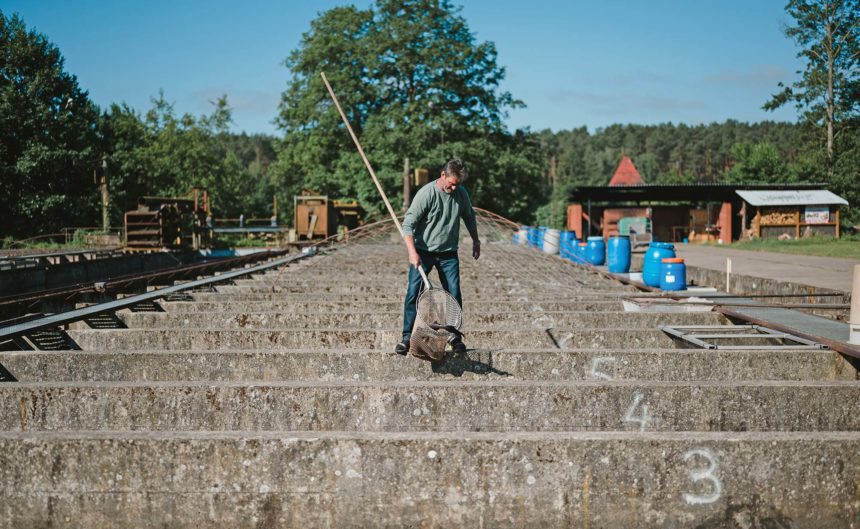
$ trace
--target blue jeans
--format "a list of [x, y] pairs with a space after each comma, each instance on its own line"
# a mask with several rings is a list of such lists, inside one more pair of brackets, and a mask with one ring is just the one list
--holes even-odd
[[[434, 266], [437, 270], [442, 288], [454, 297], [462, 308], [462, 299], [460, 287], [459, 266], [459, 259], [456, 251], [448, 252], [427, 252], [419, 250], [418, 253], [421, 260], [421, 265], [428, 277]], [[416, 318], [417, 309], [416, 304], [420, 293], [424, 290], [424, 285], [418, 270], [410, 264], [409, 268], [407, 292], [404, 303], [403, 341], [409, 341]]]

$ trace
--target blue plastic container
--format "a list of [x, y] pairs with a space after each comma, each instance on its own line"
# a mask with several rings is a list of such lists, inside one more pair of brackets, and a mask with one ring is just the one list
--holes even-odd
[[563, 258], [570, 258], [570, 253], [572, 249], [571, 244], [571, 238], [572, 232], [564, 230], [560, 232], [559, 249], [559, 255]]
[[538, 228], [537, 243], [537, 248], [541, 250], [543, 250], [544, 237], [547, 229], [547, 227], [543, 226], [539, 226]]
[[529, 246], [535, 247], [537, 244], [537, 237], [538, 233], [536, 228], [529, 226], [528, 229], [528, 238], [527, 238]]
[[588, 237], [585, 255], [586, 260], [591, 264], [596, 266], [603, 265], [605, 261], [606, 251], [606, 246], [602, 236], [593, 236]]
[[660, 278], [659, 287], [663, 290], [669, 291], [686, 290], [686, 267], [683, 259], [679, 258], [664, 258], [661, 263], [660, 270]]
[[565, 259], [572, 260], [573, 258], [573, 249], [569, 243], [564, 243], [560, 248], [560, 256]]
[[658, 242], [652, 242], [646, 252], [644, 257], [643, 266], [643, 281], [647, 286], [656, 287], [660, 287], [660, 267], [664, 258], [675, 258], [674, 246], [670, 243]]
[[630, 268], [631, 258], [631, 244], [628, 236], [619, 235], [610, 237], [607, 246], [607, 259], [608, 271], [612, 273], [628, 273]]
[[577, 262], [586, 263], [586, 251], [587, 243], [582, 241], [578, 241], [576, 245], [575, 257]]

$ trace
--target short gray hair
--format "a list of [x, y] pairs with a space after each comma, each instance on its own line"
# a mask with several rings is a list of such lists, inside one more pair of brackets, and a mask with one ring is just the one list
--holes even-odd
[[468, 177], [468, 171], [464, 162], [460, 159], [455, 158], [447, 161], [443, 169], [446, 174], [450, 176], [454, 176], [458, 177], [461, 181], [465, 181]]

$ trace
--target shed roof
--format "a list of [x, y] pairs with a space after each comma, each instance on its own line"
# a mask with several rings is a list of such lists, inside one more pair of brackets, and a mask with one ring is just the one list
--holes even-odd
[[798, 190], [737, 190], [736, 193], [752, 206], [785, 206], [808, 205], [849, 205], [846, 200], [831, 192], [826, 190]]
[[645, 183], [629, 156], [624, 156], [609, 183], [609, 186], [629, 186], [642, 185]]
[[741, 201], [735, 191], [742, 190], [770, 191], [775, 190], [820, 190], [827, 186], [823, 183], [765, 184], [758, 183], [728, 184], [703, 183], [705, 184], [660, 184], [629, 186], [576, 186], [571, 188], [567, 198], [572, 202], [583, 202], [616, 204], [621, 203], [632, 204], [666, 202], [676, 202]]

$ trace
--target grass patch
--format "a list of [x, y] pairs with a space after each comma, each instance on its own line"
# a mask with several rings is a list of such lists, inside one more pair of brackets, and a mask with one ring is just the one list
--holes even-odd
[[764, 239], [738, 242], [731, 245], [732, 248], [748, 250], [807, 255], [860, 259], [860, 234], [850, 236], [844, 236], [839, 239], [828, 237], [813, 237], [796, 240], [790, 240]]

